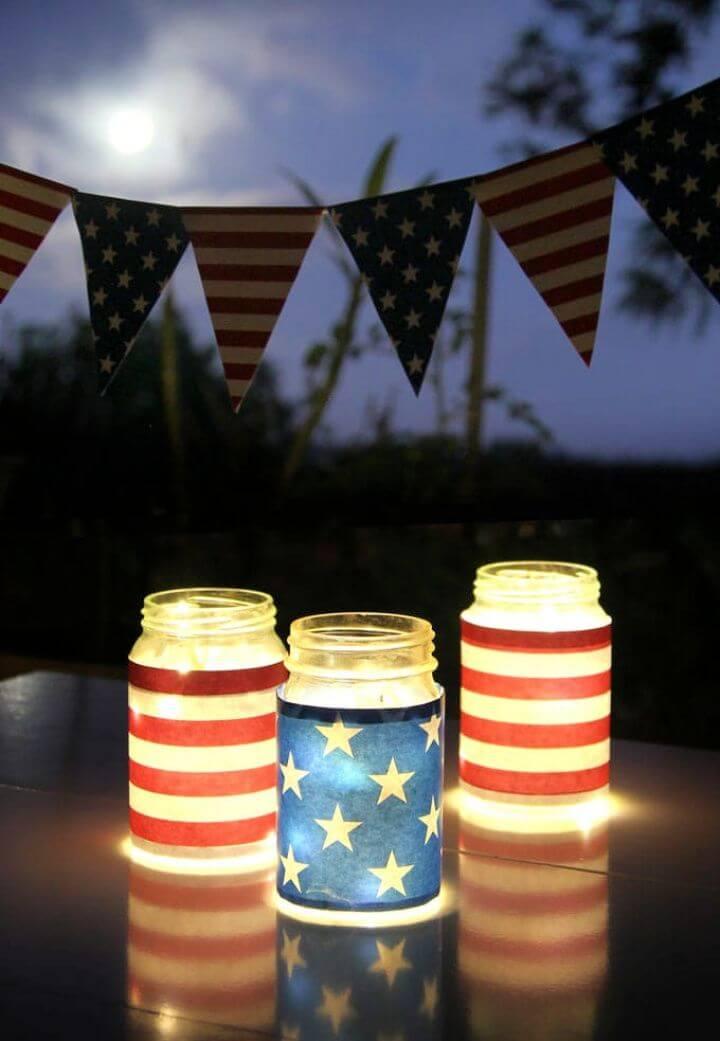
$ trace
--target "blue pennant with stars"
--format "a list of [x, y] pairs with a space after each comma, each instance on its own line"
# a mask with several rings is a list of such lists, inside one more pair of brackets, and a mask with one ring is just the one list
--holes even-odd
[[416, 395], [420, 391], [465, 241], [474, 203], [474, 197], [469, 178], [334, 206], [328, 213], [349, 249], [368, 287], [379, 316], [392, 341]]
[[174, 207], [75, 192], [72, 205], [81, 238], [87, 277], [91, 322], [98, 366], [100, 392], [104, 392], [132, 347], [137, 335], [181, 258], [188, 241], [180, 210]]
[[409, 907], [426, 902], [440, 891], [443, 736], [443, 698], [422, 705], [384, 710], [357, 709], [338, 711], [278, 701], [278, 854], [278, 892], [290, 902], [321, 908], [348, 910], [371, 910]]
[[604, 161], [629, 190], [716, 299], [720, 301], [720, 78], [698, 89], [597, 134], [594, 139], [601, 146]]
[[277, 927], [278, 961], [277, 1034], [288, 1041], [304, 1038], [313, 1041], [357, 1041], [407, 1038], [416, 1041], [434, 1041], [442, 1036], [441, 954], [442, 950], [441, 921], [437, 918], [413, 925], [384, 928], [332, 927], [301, 922], [279, 915]]

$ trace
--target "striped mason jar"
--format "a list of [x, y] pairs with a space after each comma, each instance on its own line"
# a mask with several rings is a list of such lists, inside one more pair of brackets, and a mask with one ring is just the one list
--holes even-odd
[[144, 600], [143, 632], [129, 655], [129, 793], [131, 841], [135, 851], [144, 855], [200, 860], [240, 857], [261, 862], [272, 859], [276, 813], [275, 766], [275, 688], [287, 678], [284, 664], [285, 648], [275, 632], [275, 608], [270, 595], [247, 590], [219, 589], [182, 589], [152, 594]]
[[461, 707], [460, 778], [463, 785], [485, 801], [559, 807], [592, 799], [606, 791], [609, 779], [610, 733], [611, 640], [610, 619], [599, 604], [599, 582], [594, 568], [568, 563], [525, 561], [487, 565], [477, 570], [474, 602], [461, 616]]

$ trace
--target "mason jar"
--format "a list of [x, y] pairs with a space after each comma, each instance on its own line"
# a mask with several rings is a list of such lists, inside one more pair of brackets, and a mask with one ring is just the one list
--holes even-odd
[[278, 893], [288, 913], [301, 908], [317, 917], [340, 921], [345, 913], [402, 911], [429, 903], [439, 894], [441, 873], [444, 696], [434, 679], [433, 630], [426, 620], [401, 615], [350, 613], [312, 616], [294, 621], [290, 629], [287, 684], [278, 691]]
[[522, 806], [562, 807], [601, 797], [608, 789], [610, 754], [611, 620], [599, 604], [599, 580], [594, 568], [571, 563], [533, 561], [488, 564], [477, 570], [474, 602], [461, 616], [461, 704], [460, 777], [462, 786], [484, 800]]
[[266, 861], [272, 858], [276, 817], [275, 764], [275, 688], [285, 680], [285, 648], [275, 632], [275, 606], [269, 594], [249, 590], [201, 588], [157, 592], [145, 598], [141, 634], [129, 655], [129, 795], [131, 840], [134, 851], [147, 857], [181, 858], [185, 861]]

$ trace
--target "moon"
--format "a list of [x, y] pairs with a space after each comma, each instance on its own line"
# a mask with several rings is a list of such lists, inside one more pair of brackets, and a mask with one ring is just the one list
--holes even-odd
[[145, 151], [151, 144], [155, 135], [155, 127], [153, 118], [149, 111], [139, 108], [118, 109], [110, 116], [107, 126], [107, 134], [109, 142], [114, 149], [121, 154], [132, 155]]

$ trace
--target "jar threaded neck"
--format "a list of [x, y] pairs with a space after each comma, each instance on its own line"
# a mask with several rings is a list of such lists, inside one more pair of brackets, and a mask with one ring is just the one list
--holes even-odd
[[208, 587], [175, 589], [153, 593], [145, 597], [142, 615], [143, 629], [159, 632], [167, 636], [179, 638], [196, 637], [221, 637], [235, 633], [257, 631], [275, 626], [276, 609], [272, 597], [265, 593], [252, 590]]
[[487, 601], [517, 604], [553, 603], [558, 605], [592, 603], [599, 599], [600, 586], [596, 570], [586, 565], [553, 561], [529, 561], [496, 562], [477, 569], [474, 591], [477, 603]]

